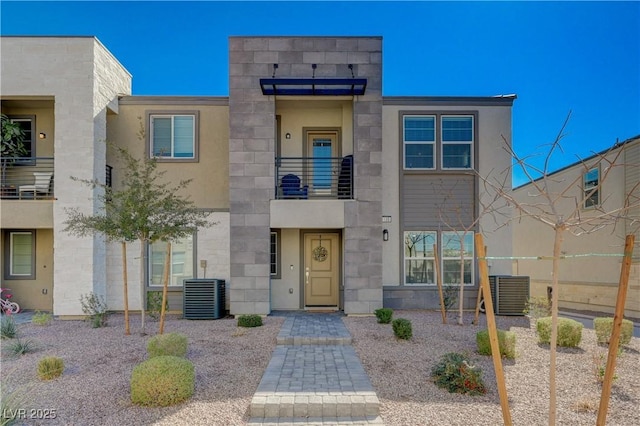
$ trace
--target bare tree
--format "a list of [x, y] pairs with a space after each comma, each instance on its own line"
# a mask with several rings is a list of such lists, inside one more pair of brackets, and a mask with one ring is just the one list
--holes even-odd
[[[562, 246], [566, 234], [577, 236], [595, 233], [611, 226], [612, 231], [621, 220], [638, 220], [629, 213], [640, 205], [637, 182], [625, 195], [623, 202], [617, 205], [608, 202], [608, 197], [601, 199], [602, 188], [616, 168], [639, 166], [622, 163], [624, 146], [614, 145], [604, 152], [596, 153], [587, 160], [579, 160], [581, 172], [574, 177], [553, 174], [550, 170], [552, 155], [563, 151], [560, 142], [564, 137], [564, 132], [569, 121], [571, 113], [569, 112], [556, 138], [548, 147], [541, 168], [531, 164], [531, 157], [520, 157], [503, 136], [505, 147], [514, 160], [512, 167], [518, 167], [524, 174], [528, 182], [526, 200], [518, 199], [513, 192], [504, 190], [503, 182], [488, 178], [482, 179], [485, 188], [494, 191], [516, 210], [515, 220], [530, 218], [549, 227], [554, 233], [552, 264], [552, 330], [550, 346], [550, 387], [549, 424], [554, 425], [556, 421], [556, 348], [557, 342], [559, 261], [562, 257]], [[598, 166], [601, 172], [597, 180], [583, 184], [583, 176]], [[583, 208], [589, 206], [588, 212]]]

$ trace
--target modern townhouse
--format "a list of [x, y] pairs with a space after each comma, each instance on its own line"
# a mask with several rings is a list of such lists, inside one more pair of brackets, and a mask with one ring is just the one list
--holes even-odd
[[[549, 174], [546, 180], [549, 195], [556, 196], [563, 192], [563, 196], [558, 198], [557, 209], [567, 215], [577, 207], [585, 231], [593, 227], [590, 221], [604, 212], [616, 213], [626, 217], [592, 233], [583, 232], [578, 236], [565, 232], [559, 269], [559, 308], [586, 310], [614, 313], [621, 272], [626, 235], [635, 234], [635, 245], [630, 272], [625, 309], [625, 315], [640, 319], [640, 228], [638, 221], [640, 214], [638, 203], [640, 196], [640, 135], [616, 144], [612, 149], [603, 151]], [[514, 262], [514, 273], [531, 277], [531, 296], [545, 297], [550, 289], [552, 277], [550, 260], [532, 260], [538, 256], [548, 259], [553, 254], [554, 230], [531, 217], [525, 217], [514, 222], [513, 229], [514, 240], [513, 247], [514, 256], [521, 258]], [[518, 203], [531, 203], [537, 193], [533, 182], [514, 188], [513, 194]], [[636, 207], [625, 210], [629, 204]]]
[[[226, 281], [227, 307], [231, 314], [269, 314], [272, 310], [337, 309], [349, 314], [369, 314], [379, 307], [438, 309], [435, 267], [440, 266], [445, 284], [460, 283], [460, 238], [464, 246], [465, 306], [474, 307], [478, 285], [472, 233], [486, 230], [485, 243], [494, 257], [512, 256], [512, 228], [497, 228], [491, 215], [479, 217], [481, 200], [492, 198], [478, 178], [507, 169], [511, 160], [502, 140], [511, 141], [511, 115], [514, 95], [478, 97], [386, 97], [382, 95], [382, 37], [229, 37], [229, 95], [223, 97], [131, 96], [131, 75], [101, 43], [93, 37], [2, 37], [2, 112], [23, 125], [30, 154], [8, 165], [2, 184], [2, 279], [24, 308], [49, 310], [62, 317], [81, 316], [80, 296], [91, 291], [106, 297], [110, 310], [123, 309], [120, 248], [98, 237], [78, 238], [64, 233], [65, 208], [77, 207], [86, 212], [99, 212], [95, 189], [88, 188], [69, 178], [97, 179], [118, 188], [122, 183], [122, 166], [105, 144], [106, 139], [128, 150], [139, 159], [155, 156], [167, 179], [193, 179], [187, 193], [199, 208], [208, 210], [216, 224], [174, 244], [171, 255], [170, 310], [181, 311], [184, 278], [217, 278]], [[164, 245], [145, 247], [149, 264], [141, 265], [135, 242], [129, 250], [129, 276], [143, 274], [146, 292], [159, 291]], [[490, 274], [511, 275], [511, 260], [494, 260], [490, 265]], [[130, 308], [141, 308], [139, 280], [130, 279]]]

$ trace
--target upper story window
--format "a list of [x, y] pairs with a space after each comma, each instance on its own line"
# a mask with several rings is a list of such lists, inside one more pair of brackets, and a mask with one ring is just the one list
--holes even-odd
[[474, 140], [473, 129], [473, 116], [444, 116], [441, 118], [442, 158], [442, 169], [467, 169], [472, 167], [472, 149]]
[[23, 165], [26, 161], [30, 162], [35, 159], [36, 153], [36, 147], [34, 135], [35, 135], [35, 116], [19, 117], [15, 117], [10, 117], [11, 122], [18, 124], [23, 131], [23, 144], [25, 151], [20, 157], [26, 159], [18, 162]]
[[435, 116], [412, 116], [408, 115], [404, 116], [403, 129], [404, 157], [404, 165], [405, 169], [435, 169]]
[[150, 149], [151, 155], [159, 159], [192, 160], [197, 160], [197, 114], [168, 114], [152, 113], [149, 118], [150, 126]]
[[405, 170], [459, 170], [470, 169], [474, 167], [473, 161], [475, 137], [475, 116], [471, 114], [450, 114], [438, 113], [434, 115], [418, 115], [408, 114], [403, 116], [403, 153]]
[[583, 191], [584, 207], [587, 208], [594, 207], [599, 205], [599, 169], [596, 167], [584, 173], [583, 178]]

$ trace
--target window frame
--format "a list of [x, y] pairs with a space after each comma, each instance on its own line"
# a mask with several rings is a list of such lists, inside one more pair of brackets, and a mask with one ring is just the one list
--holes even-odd
[[[439, 118], [440, 130], [439, 128], [440, 142], [440, 170], [473, 170], [474, 168], [475, 131], [475, 116], [472, 114], [440, 114]], [[471, 141], [444, 141], [444, 122], [446, 118], [471, 118]], [[445, 148], [448, 145], [469, 145], [469, 167], [445, 167]]]
[[29, 147], [28, 154], [18, 157], [19, 159], [12, 164], [15, 165], [35, 165], [36, 157], [36, 115], [9, 115], [8, 118], [12, 123], [19, 122], [30, 122], [30, 139], [24, 139], [23, 143], [28, 141]]
[[[36, 279], [36, 230], [20, 229], [18, 230], [9, 230], [5, 231], [4, 240], [5, 247], [4, 249], [5, 253], [4, 260], [4, 279], [9, 280], [32, 280]], [[31, 266], [29, 274], [12, 274], [13, 260], [13, 254], [14, 250], [13, 243], [13, 234], [31, 234]]]
[[[448, 234], [456, 238], [469, 238], [471, 251], [470, 256], [465, 254], [463, 261], [470, 261], [470, 266], [468, 270], [470, 274], [470, 282], [464, 282], [465, 287], [471, 287], [475, 285], [475, 264], [474, 266], [475, 256], [474, 238], [475, 232], [473, 231], [442, 231], [440, 234], [439, 248], [440, 256], [440, 264], [442, 276], [442, 286], [458, 286], [460, 283], [450, 283], [445, 281], [445, 261], [460, 261], [460, 255], [452, 256], [445, 256], [445, 238]], [[467, 272], [467, 268], [465, 268], [465, 276]], [[464, 280], [464, 277], [460, 280]]]
[[[420, 233], [432, 236], [435, 244], [438, 244], [438, 235], [437, 231], [427, 230], [403, 230], [403, 264], [402, 268], [403, 272], [403, 279], [402, 281], [404, 286], [435, 286], [437, 283], [437, 278], [435, 274], [435, 253], [431, 256], [407, 256], [406, 249], [406, 242], [407, 234], [415, 234]], [[407, 262], [418, 260], [432, 261], [433, 282], [418, 283], [416, 282], [407, 282]]]
[[[270, 231], [270, 277], [272, 279], [281, 279], [281, 233], [279, 229]], [[276, 239], [275, 244], [275, 254], [271, 250], [274, 244], [271, 238], [275, 236]], [[275, 273], [271, 271], [271, 269], [274, 265], [276, 269]], [[273, 256], [275, 256], [275, 262], [271, 261]]]
[[[404, 170], [413, 171], [436, 170], [438, 165], [437, 160], [438, 156], [437, 151], [437, 115], [428, 113], [422, 114], [416, 113], [402, 114], [402, 126], [401, 130], [402, 140], [402, 154], [403, 168]], [[432, 142], [428, 140], [420, 141], [407, 141], [405, 132], [406, 128], [406, 122], [407, 118], [432, 118], [434, 126], [433, 133], [434, 133]], [[407, 167], [406, 149], [407, 145], [431, 145], [432, 149], [432, 167], [427, 168], [421, 167]]]
[[[159, 162], [199, 162], [199, 111], [193, 110], [155, 110], [146, 112], [146, 122], [148, 131], [146, 133], [146, 149], [148, 158], [153, 158]], [[174, 145], [173, 136], [174, 122], [174, 117], [187, 116], [193, 117], [193, 157], [173, 157]], [[172, 152], [170, 156], [154, 156], [154, 149], [153, 120], [158, 117], [163, 118], [171, 118], [171, 131], [172, 135], [171, 148]]]
[[[153, 255], [152, 246], [154, 243], [148, 243], [146, 248], [147, 252], [147, 260], [146, 271], [147, 275], [146, 284], [147, 289], [151, 291], [155, 291], [163, 286], [162, 282], [157, 284], [152, 282], [153, 278]], [[191, 236], [181, 239], [191, 238], [192, 254], [191, 265], [193, 273], [191, 277], [182, 277], [181, 282], [186, 279], [193, 279], [197, 278], [197, 266], [196, 262], [197, 256], [197, 242], [196, 235], [192, 234]], [[176, 242], [172, 242], [171, 248], [172, 250], [170, 261], [169, 280], [168, 287], [172, 289], [182, 289], [184, 288], [183, 284], [172, 285], [173, 268], [174, 264], [174, 248]], [[166, 249], [166, 242], [159, 241], [155, 243], [158, 243], [165, 245], [165, 250], [163, 250], [162, 263], [163, 271], [164, 269], [164, 262], [165, 258], [164, 254]], [[186, 261], [182, 264], [187, 265]]]
[[[583, 209], [594, 209], [600, 206], [600, 194], [601, 190], [600, 169], [599, 165], [590, 168], [582, 174], [582, 185]], [[587, 189], [587, 175], [593, 171], [597, 171], [597, 179], [595, 185], [591, 186]], [[589, 193], [592, 191], [594, 192], [589, 197]], [[595, 202], [590, 201], [595, 198]]]

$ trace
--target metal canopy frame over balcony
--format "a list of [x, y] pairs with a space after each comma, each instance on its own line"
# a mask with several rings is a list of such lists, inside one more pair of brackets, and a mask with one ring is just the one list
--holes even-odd
[[264, 78], [260, 80], [260, 84], [263, 95], [292, 96], [347, 96], [364, 95], [366, 90], [367, 82], [367, 78]]
[[367, 82], [367, 78], [355, 78], [353, 71], [353, 65], [349, 63], [348, 67], [351, 72], [351, 78], [316, 78], [315, 73], [318, 64], [312, 64], [313, 75], [309, 78], [299, 77], [276, 78], [275, 74], [279, 64], [273, 64], [273, 74], [271, 78], [264, 78], [260, 79], [260, 85], [263, 95], [290, 96], [347, 96], [364, 95], [366, 90]]

